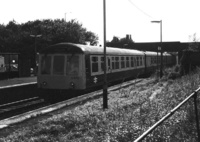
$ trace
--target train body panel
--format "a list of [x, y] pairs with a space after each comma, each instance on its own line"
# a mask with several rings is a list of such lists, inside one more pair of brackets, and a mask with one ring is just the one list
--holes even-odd
[[[139, 75], [144, 73], [145, 69], [144, 68], [141, 68], [137, 69], [133, 69], [117, 72], [115, 72], [107, 73], [107, 80], [108, 84], [109, 84], [116, 81], [122, 80], [122, 81], [128, 78], [137, 78], [138, 76]], [[87, 88], [92, 88], [98, 86], [103, 86], [104, 78], [104, 74], [100, 74], [96, 75], [90, 76], [87, 78], [86, 87]]]

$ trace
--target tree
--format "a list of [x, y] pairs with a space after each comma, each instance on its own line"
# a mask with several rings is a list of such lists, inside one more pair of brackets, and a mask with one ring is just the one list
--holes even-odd
[[89, 41], [90, 43], [90, 45], [97, 45], [98, 41], [98, 36], [93, 33], [94, 32], [88, 31], [85, 33], [85, 41]]
[[118, 37], [114, 36], [111, 42], [107, 42], [106, 45], [111, 47], [115, 47], [124, 48], [126, 44], [127, 46], [129, 43], [133, 43], [134, 42], [131, 37], [132, 36], [128, 35], [124, 38], [119, 39]]
[[11, 21], [6, 25], [0, 25], [0, 51], [3, 52], [11, 52], [20, 53], [28, 58], [30, 58], [32, 63], [32, 66], [34, 66], [35, 60], [35, 39], [29, 36], [32, 35], [43, 35], [39, 38], [37, 38], [36, 42], [37, 52], [38, 52], [44, 48], [48, 47], [50, 45], [62, 42], [69, 42], [76, 43], [85, 44], [86, 41], [90, 41], [91, 45], [93, 45], [97, 43], [98, 38], [96, 34], [90, 31], [86, 31], [88, 30], [82, 26], [82, 24], [75, 20], [72, 20], [68, 22], [58, 19], [54, 20], [46, 19], [45, 20], [41, 20], [29, 21], [25, 23], [19, 24], [15, 21]]
[[192, 37], [192, 42], [190, 42], [188, 48], [189, 50], [200, 51], [200, 48], [198, 40], [200, 39], [197, 39], [196, 34], [195, 32], [193, 35], [194, 36], [189, 36], [190, 40]]

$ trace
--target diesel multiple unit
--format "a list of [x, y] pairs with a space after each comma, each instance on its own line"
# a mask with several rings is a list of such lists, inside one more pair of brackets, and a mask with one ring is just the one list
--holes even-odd
[[[103, 47], [85, 45], [69, 43], [62, 43], [53, 45], [40, 52], [39, 57], [38, 78], [38, 88], [45, 90], [84, 90], [103, 85], [104, 75], [104, 51]], [[145, 74], [150, 72], [155, 71], [159, 64], [160, 60], [160, 55], [155, 52], [144, 52], [136, 50], [116, 48], [106, 47], [106, 66], [107, 78], [108, 82], [112, 82], [124, 79], [137, 77], [138, 75]], [[168, 65], [173, 64], [173, 58], [170, 54], [164, 53], [163, 56], [163, 64]]]

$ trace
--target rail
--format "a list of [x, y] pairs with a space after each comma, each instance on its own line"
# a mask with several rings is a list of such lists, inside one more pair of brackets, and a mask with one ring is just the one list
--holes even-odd
[[140, 136], [133, 142], [139, 142], [141, 141], [149, 134], [160, 125], [166, 120], [170, 117], [183, 105], [190, 99], [193, 97], [194, 99], [194, 104], [196, 119], [196, 125], [198, 137], [198, 142], [200, 142], [200, 138], [199, 123], [198, 115], [197, 104], [197, 94], [200, 90], [200, 87], [197, 89], [184, 100], [180, 103], [173, 109], [167, 114], [163, 117], [151, 127]]

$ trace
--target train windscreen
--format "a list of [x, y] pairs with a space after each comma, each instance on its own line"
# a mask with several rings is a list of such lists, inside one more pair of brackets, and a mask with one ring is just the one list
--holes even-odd
[[51, 56], [42, 56], [41, 63], [41, 74], [50, 74], [51, 72]]
[[73, 56], [67, 56], [67, 63], [66, 70], [66, 74], [73, 75], [78, 75], [79, 73], [79, 56], [75, 55], [71, 55]]
[[56, 75], [64, 75], [64, 70], [65, 56], [61, 55], [56, 55], [54, 56], [53, 65], [53, 74]]

